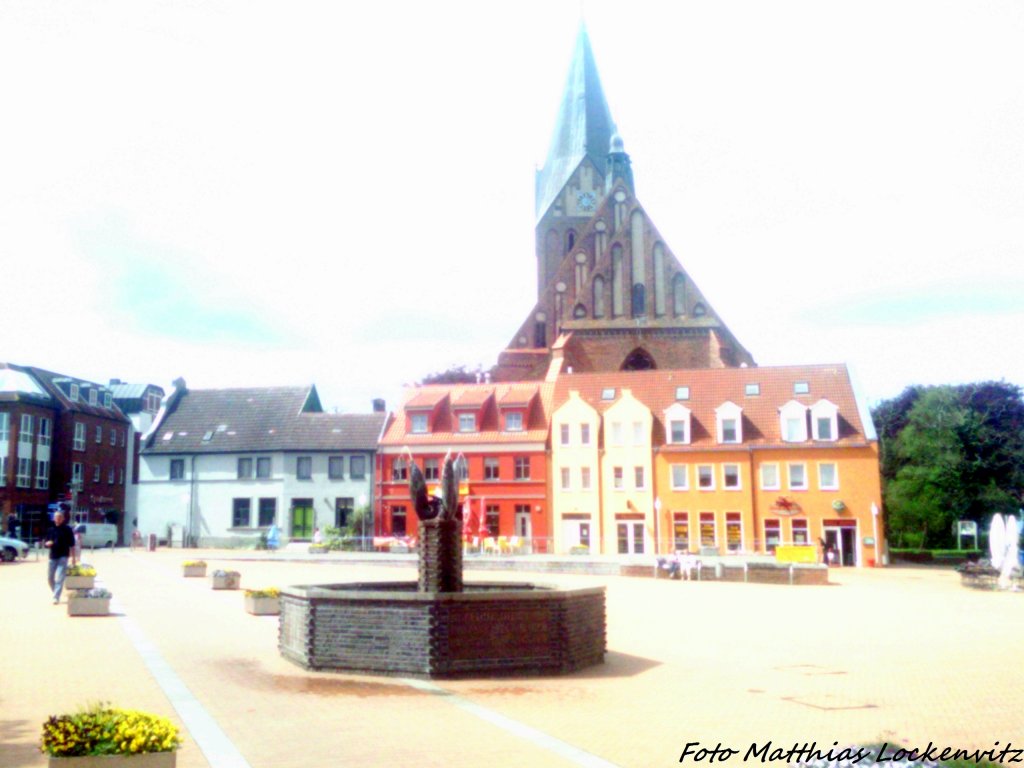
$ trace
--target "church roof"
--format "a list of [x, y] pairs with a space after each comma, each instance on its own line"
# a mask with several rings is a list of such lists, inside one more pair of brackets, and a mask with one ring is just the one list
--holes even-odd
[[590, 158], [603, 177], [611, 139], [615, 131], [613, 120], [602, 88], [586, 28], [581, 21], [552, 139], [544, 166], [538, 173], [536, 191], [537, 219], [541, 218], [584, 158]]

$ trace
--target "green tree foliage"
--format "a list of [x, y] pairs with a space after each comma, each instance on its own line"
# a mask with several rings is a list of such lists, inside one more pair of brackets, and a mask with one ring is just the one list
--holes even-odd
[[1012, 513], [1021, 505], [1024, 486], [1024, 402], [1020, 388], [1002, 381], [954, 386], [909, 388], [896, 398], [880, 403], [872, 412], [880, 436], [883, 489], [891, 540], [897, 545], [915, 543], [936, 546], [954, 544], [953, 525], [957, 519], [975, 520], [984, 526], [993, 512]]
[[475, 369], [470, 370], [464, 365], [454, 366], [446, 370], [430, 374], [424, 377], [419, 383], [423, 385], [434, 384], [444, 384], [475, 383], [478, 379], [483, 380], [484, 374], [482, 366], [478, 365]]

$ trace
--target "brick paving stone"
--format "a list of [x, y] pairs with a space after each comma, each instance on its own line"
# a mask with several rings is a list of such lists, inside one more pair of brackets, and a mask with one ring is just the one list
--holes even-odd
[[[784, 746], [816, 739], [820, 747], [880, 741], [989, 748], [995, 741], [1024, 743], [1024, 665], [1015, 662], [1024, 632], [1024, 595], [967, 590], [953, 571], [915, 568], [834, 571], [830, 587], [678, 582], [636, 578], [466, 571], [466, 581], [519, 581], [608, 587], [608, 651], [607, 664], [563, 677], [460, 680], [435, 683], [443, 690], [621, 766], [675, 765], [687, 741], [745, 749], [753, 742]], [[571, 762], [453, 705], [451, 699], [417, 690], [395, 678], [308, 672], [281, 659], [276, 649], [277, 619], [246, 615], [241, 591], [212, 591], [208, 579], [183, 579], [179, 563], [194, 557], [241, 572], [243, 587], [373, 580], [416, 580], [412, 560], [377, 567], [362, 558], [309, 558], [226, 551], [161, 550], [155, 553], [118, 551], [89, 554], [105, 587], [254, 768], [328, 765], [565, 766]], [[72, 618], [48, 601], [43, 560], [0, 565], [7, 621], [0, 623], [3, 664], [0, 680], [0, 766], [45, 766], [35, 746], [45, 716], [99, 699], [180, 719], [115, 618]], [[177, 765], [188, 768], [210, 765], [188, 733]]]

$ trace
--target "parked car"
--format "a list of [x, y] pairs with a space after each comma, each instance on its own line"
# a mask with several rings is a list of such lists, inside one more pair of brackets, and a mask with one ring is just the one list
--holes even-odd
[[29, 547], [25, 542], [18, 539], [8, 537], [0, 536], [0, 560], [7, 562], [14, 561], [19, 555], [24, 558], [27, 557]]
[[106, 523], [79, 523], [73, 527], [76, 533], [81, 533], [81, 539], [82, 547], [103, 547], [107, 546], [114, 547], [117, 541], [118, 536], [117, 525]]

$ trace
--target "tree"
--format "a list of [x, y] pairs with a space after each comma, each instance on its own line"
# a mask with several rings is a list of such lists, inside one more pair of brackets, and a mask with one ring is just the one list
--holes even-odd
[[469, 370], [463, 365], [453, 366], [445, 370], [427, 375], [418, 383], [422, 385], [437, 384], [475, 383], [479, 380], [482, 380], [485, 374], [481, 365], [478, 365], [475, 370]]
[[975, 384], [924, 388], [911, 386], [896, 399], [880, 403], [872, 413], [880, 433], [883, 489], [890, 531], [895, 542], [936, 546], [953, 543], [953, 524], [958, 519], [975, 520], [983, 525], [994, 512], [1013, 512], [1020, 506], [1024, 475], [1024, 402], [1020, 388], [1000, 381]]

